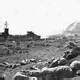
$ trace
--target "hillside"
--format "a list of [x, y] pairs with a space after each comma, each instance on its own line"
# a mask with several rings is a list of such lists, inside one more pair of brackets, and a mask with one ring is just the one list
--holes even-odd
[[76, 35], [80, 36], [80, 22], [76, 22], [78, 21], [74, 22], [67, 27], [63, 33], [63, 34], [68, 36], [69, 35]]
[[[67, 38], [62, 38], [58, 36], [59, 37], [54, 37], [54, 39], [46, 39], [34, 41], [33, 40], [29, 41], [17, 41], [19, 42], [13, 41], [9, 41], [1, 42], [0, 45], [0, 63], [5, 62], [5, 61], [9, 63], [15, 63], [13, 64], [20, 63], [22, 60], [27, 59], [31, 59], [35, 58], [38, 62], [38, 60], [42, 60], [44, 62], [49, 60], [53, 57], [58, 58], [58, 57], [62, 57], [64, 54], [65, 49], [66, 51], [65, 47], [67, 43], [67, 42], [72, 41], [77, 41], [72, 39], [71, 40]], [[14, 74], [18, 71], [23, 70], [21, 69], [26, 69], [32, 66], [32, 65], [36, 65], [34, 64], [26, 64], [28, 65], [21, 66], [14, 69], [9, 69], [9, 68], [5, 70], [3, 67], [3, 69], [0, 69], [1, 70], [3, 70], [6, 75], [7, 75], [7, 79], [5, 80], [11, 80]], [[80, 39], [76, 44], [80, 46]], [[78, 61], [79, 59], [80, 57], [78, 57]]]

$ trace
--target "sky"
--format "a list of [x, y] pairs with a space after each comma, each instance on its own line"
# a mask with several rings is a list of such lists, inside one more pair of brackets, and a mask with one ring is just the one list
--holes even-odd
[[0, 0], [0, 32], [3, 31], [4, 27], [4, 24], [6, 20], [8, 21], [8, 25], [10, 34], [18, 34], [22, 35], [27, 33], [27, 31], [32, 31], [37, 34], [43, 36], [41, 37], [46, 37], [50, 35], [57, 34], [58, 34], [65, 30], [69, 24], [70, 24], [75, 21], [80, 21], [80, 0]]

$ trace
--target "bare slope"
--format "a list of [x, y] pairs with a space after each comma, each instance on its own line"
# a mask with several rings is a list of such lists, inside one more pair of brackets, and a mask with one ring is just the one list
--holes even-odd
[[69, 25], [63, 33], [63, 34], [68, 35], [76, 35], [74, 34], [80, 35], [80, 22], [73, 22], [73, 23]]

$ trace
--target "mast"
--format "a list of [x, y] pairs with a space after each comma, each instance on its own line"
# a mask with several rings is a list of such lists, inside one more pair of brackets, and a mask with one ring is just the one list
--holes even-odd
[[8, 29], [8, 22], [6, 20], [4, 24], [6, 29], [7, 27]]

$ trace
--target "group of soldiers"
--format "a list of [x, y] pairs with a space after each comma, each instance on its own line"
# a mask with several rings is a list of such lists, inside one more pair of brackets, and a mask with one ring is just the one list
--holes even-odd
[[[31, 70], [22, 70], [14, 75], [13, 78], [13, 80], [72, 80], [72, 78], [79, 76], [80, 76], [80, 71], [79, 73], [80, 67], [80, 61], [75, 60], [73, 59], [80, 55], [80, 47], [78, 46], [73, 42], [69, 42], [68, 46], [67, 44], [67, 49], [64, 53], [64, 55], [60, 58], [56, 58], [58, 59], [53, 58], [49, 61], [46, 63], [49, 64], [45, 67], [44, 67], [41, 69], [35, 67]], [[32, 77], [36, 77], [34, 79], [30, 78]]]
[[[72, 59], [80, 55], [80, 47], [78, 47], [75, 43], [71, 42], [70, 41], [68, 46], [67, 44], [67, 48], [68, 48], [66, 52], [65, 50], [63, 57], [55, 59], [56, 58], [51, 59], [48, 63], [48, 66], [45, 67], [41, 69], [38, 69], [34, 70], [36, 69], [32, 70], [24, 70], [20, 72], [20, 73], [29, 77], [37, 77], [37, 80], [65, 80], [66, 77], [66, 80], [68, 80], [74, 77], [80, 76], [79, 69], [80, 71], [80, 61], [74, 60], [76, 61], [72, 60]], [[18, 77], [20, 76], [16, 76], [15, 75], [14, 80], [22, 80]], [[24, 80], [26, 80], [25, 78]]]

